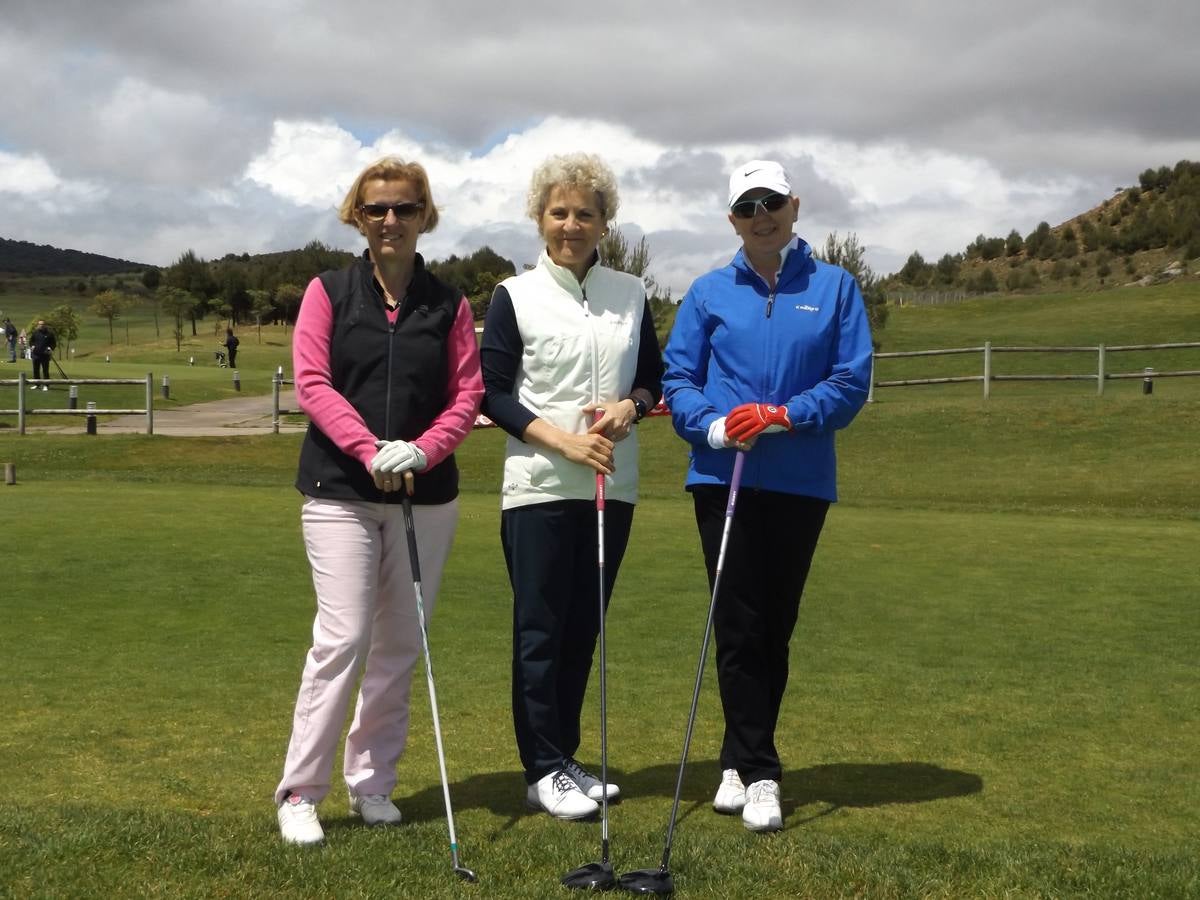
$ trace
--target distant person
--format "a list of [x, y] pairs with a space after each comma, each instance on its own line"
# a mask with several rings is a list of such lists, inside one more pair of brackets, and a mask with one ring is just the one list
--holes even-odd
[[3, 324], [4, 335], [9, 356], [8, 363], [16, 363], [16, 355], [18, 332], [15, 326], [8, 317], [4, 317]]
[[[482, 340], [486, 415], [508, 433], [502, 485], [501, 540], [513, 594], [512, 704], [516, 741], [525, 776], [527, 805], [563, 820], [595, 815], [604, 796], [600, 780], [576, 759], [581, 739], [581, 713], [599, 631], [596, 472], [610, 476], [606, 491], [604, 601], [607, 606], [629, 537], [638, 487], [637, 423], [660, 399], [662, 362], [643, 282], [634, 276], [602, 266], [597, 249], [619, 207], [613, 171], [594, 155], [572, 154], [549, 158], [533, 172], [526, 210], [545, 245], [535, 268], [502, 281], [492, 296]], [[608, 781], [608, 800], [617, 799], [618, 786]]]
[[21, 359], [28, 358], [28, 339], [26, 329], [21, 329], [18, 336], [18, 352]]
[[[52, 354], [56, 347], [56, 338], [43, 319], [39, 319], [33, 333], [29, 336], [30, 355], [33, 365], [33, 379], [50, 379], [49, 366]], [[42, 384], [41, 391], [48, 391], [48, 386]]]
[[223, 343], [227, 351], [228, 357], [228, 365], [231, 369], [236, 368], [236, 361], [237, 351], [240, 341], [233, 333], [232, 328], [227, 327], [226, 332], [226, 337]]
[[736, 452], [747, 453], [714, 613], [717, 673], [725, 725], [720, 755], [722, 779], [713, 802], [716, 812], [741, 814], [745, 827], [753, 832], [776, 831], [784, 826], [779, 793], [783, 770], [774, 737], [788, 678], [789, 646], [808, 572], [830, 503], [836, 500], [835, 432], [849, 424], [867, 400], [873, 343], [859, 286], [847, 271], [814, 258], [811, 247], [793, 232], [800, 204], [778, 162], [755, 160], [735, 168], [729, 182], [728, 220], [742, 244], [730, 263], [698, 278], [683, 298], [665, 350], [664, 396], [677, 432], [691, 447], [685, 486], [692, 496], [700, 542], [712, 590]]
[[484, 393], [472, 314], [467, 298], [429, 273], [416, 249], [419, 237], [435, 228], [439, 217], [423, 166], [389, 157], [370, 165], [357, 176], [340, 206], [339, 219], [364, 235], [369, 249], [347, 268], [322, 273], [307, 285], [292, 338], [296, 398], [311, 421], [301, 451], [296, 486], [302, 494], [301, 525], [317, 598], [312, 643], [304, 665], [283, 772], [274, 796], [282, 839], [293, 844], [317, 844], [325, 838], [315, 810], [331, 789], [331, 774], [350, 701], [358, 687], [358, 700], [344, 745], [343, 772], [351, 811], [369, 825], [398, 825], [402, 816], [391, 798], [408, 733], [411, 677], [422, 647], [401, 500], [409, 473], [425, 610], [431, 615], [458, 521], [458, 472], [453, 451], [470, 433]]

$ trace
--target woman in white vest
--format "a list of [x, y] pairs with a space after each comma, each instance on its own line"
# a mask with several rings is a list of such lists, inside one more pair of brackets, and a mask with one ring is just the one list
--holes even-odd
[[[562, 819], [583, 819], [597, 813], [602, 785], [575, 757], [580, 743], [580, 716], [599, 629], [597, 520], [595, 512], [596, 472], [606, 475], [605, 542], [605, 601], [606, 605], [628, 540], [638, 485], [636, 425], [661, 396], [662, 361], [643, 284], [639, 278], [601, 266], [597, 249], [619, 207], [613, 172], [594, 155], [572, 154], [548, 158], [533, 174], [527, 209], [546, 245], [535, 267], [500, 283], [491, 299], [481, 346], [486, 414], [509, 434], [503, 475], [501, 539], [514, 596], [513, 710], [516, 738], [526, 780], [528, 805]], [[619, 796], [618, 786], [608, 783], [609, 801]]]

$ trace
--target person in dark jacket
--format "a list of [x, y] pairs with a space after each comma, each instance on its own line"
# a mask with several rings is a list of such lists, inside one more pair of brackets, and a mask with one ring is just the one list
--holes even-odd
[[721, 754], [722, 780], [712, 804], [719, 813], [741, 813], [745, 827], [756, 832], [782, 829], [780, 786], [782, 767], [774, 737], [787, 681], [789, 646], [808, 572], [830, 503], [836, 500], [834, 433], [849, 424], [864, 404], [869, 385], [872, 344], [864, 303], [857, 283], [847, 271], [813, 258], [810, 246], [792, 232], [800, 209], [782, 165], [768, 160], [754, 160], [736, 168], [729, 179], [728, 219], [743, 245], [730, 263], [697, 279], [683, 298], [665, 353], [664, 395], [677, 432], [691, 447], [686, 489], [691, 493], [711, 590], [721, 543], [735, 453], [746, 453], [714, 616], [718, 677], [725, 724]]
[[341, 206], [340, 219], [363, 233], [369, 249], [346, 269], [322, 273], [307, 286], [292, 339], [297, 399], [311, 422], [302, 447], [296, 486], [303, 496], [301, 521], [318, 604], [312, 645], [305, 662], [283, 774], [275, 793], [281, 836], [288, 843], [315, 844], [325, 839], [315, 807], [330, 791], [331, 772], [350, 699], [362, 672], [354, 716], [345, 740], [343, 773], [351, 811], [369, 825], [398, 824], [402, 815], [390, 798], [408, 733], [410, 684], [422, 645], [400, 497], [410, 479], [425, 610], [431, 615], [457, 523], [458, 472], [453, 452], [472, 429], [483, 391], [471, 310], [465, 297], [429, 273], [416, 249], [419, 236], [433, 229], [439, 218], [424, 167], [389, 157], [368, 166], [355, 180]]
[[[49, 367], [52, 354], [57, 345], [55, 335], [49, 328], [44, 320], [39, 319], [35, 328], [28, 338], [33, 369], [33, 379], [50, 379]], [[41, 391], [48, 391], [48, 386], [42, 384]]]
[[18, 331], [15, 326], [8, 317], [5, 317], [3, 324], [3, 330], [9, 357], [8, 362], [12, 363], [16, 363], [16, 355]]
[[236, 359], [238, 347], [240, 343], [239, 339], [235, 336], [231, 328], [227, 327], [226, 336], [225, 340], [222, 344], [226, 347], [228, 358], [228, 365], [230, 369], [236, 368]]

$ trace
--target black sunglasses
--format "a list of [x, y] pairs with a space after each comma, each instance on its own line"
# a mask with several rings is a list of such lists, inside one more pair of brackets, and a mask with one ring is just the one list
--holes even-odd
[[382, 221], [387, 217], [387, 213], [391, 211], [397, 220], [405, 221], [414, 219], [425, 208], [425, 204], [420, 202], [404, 202], [395, 204], [382, 204], [378, 203], [362, 204], [358, 207], [360, 211], [366, 219], [375, 222]]
[[760, 205], [766, 213], [773, 213], [783, 208], [789, 199], [785, 194], [773, 193], [754, 200], [740, 200], [731, 206], [731, 212], [734, 217], [741, 219], [752, 219], [756, 214]]

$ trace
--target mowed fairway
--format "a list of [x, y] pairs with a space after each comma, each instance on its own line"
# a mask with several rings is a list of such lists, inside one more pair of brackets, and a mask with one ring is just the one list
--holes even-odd
[[[671, 860], [679, 897], [1200, 897], [1200, 666], [1200, 480], [1195, 476], [1200, 379], [1175, 379], [1143, 398], [1131, 387], [1098, 397], [1056, 385], [997, 389], [988, 403], [959, 388], [884, 391], [840, 439], [842, 502], [833, 508], [813, 569], [792, 651], [792, 679], [780, 726], [786, 831], [757, 837], [708, 806], [717, 781], [720, 713], [710, 659]], [[464, 445], [460, 532], [430, 629], [462, 861], [480, 874], [473, 887], [453, 878], [423, 676], [414, 679], [413, 729], [396, 796], [407, 823], [398, 829], [368, 831], [347, 815], [340, 779], [321, 809], [328, 845], [308, 852], [279, 843], [272, 804], [314, 608], [292, 481], [297, 436], [230, 439], [0, 434], [0, 461], [16, 462], [20, 484], [2, 490], [4, 678], [0, 679], [0, 897], [569, 897], [557, 879], [570, 868], [599, 859], [599, 824], [566, 824], [526, 812], [509, 715], [510, 600], [497, 534], [501, 434], [477, 431]], [[659, 863], [708, 598], [689, 502], [680, 488], [685, 451], [664, 419], [643, 423], [643, 497], [609, 617], [611, 773], [628, 798], [611, 811], [612, 857], [618, 872]], [[582, 758], [595, 765], [598, 727], [592, 691]]]

